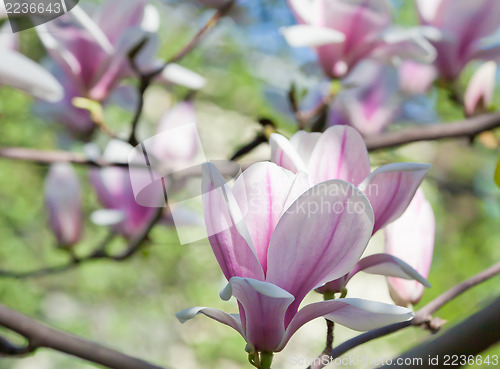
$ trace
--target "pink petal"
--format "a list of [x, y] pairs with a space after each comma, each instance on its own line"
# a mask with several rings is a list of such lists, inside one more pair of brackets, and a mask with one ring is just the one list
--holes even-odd
[[287, 327], [285, 335], [277, 351], [282, 350], [294, 333], [301, 327], [308, 322], [319, 317], [323, 317], [334, 322], [352, 329], [360, 331], [366, 331], [392, 324], [410, 320], [414, 317], [414, 313], [408, 309], [393, 305], [366, 300], [349, 298], [347, 299], [341, 299], [325, 301], [311, 304], [306, 306], [300, 310]]
[[434, 81], [437, 77], [437, 69], [432, 65], [415, 62], [416, 61], [407, 60], [401, 64], [399, 68], [400, 79], [400, 87], [403, 92], [410, 95], [415, 95], [426, 94], [430, 89]]
[[207, 163], [203, 165], [202, 192], [206, 228], [212, 248], [222, 270], [228, 280], [235, 276], [252, 278], [264, 280], [264, 273], [252, 243], [250, 235], [240, 210], [232, 193], [223, 177], [213, 164]]
[[469, 116], [478, 113], [485, 112], [490, 107], [492, 103], [496, 80], [495, 80], [497, 65], [495, 62], [491, 61], [484, 64], [480, 67], [477, 70], [470, 81], [465, 93], [464, 99], [466, 112]]
[[233, 328], [245, 338], [242, 326], [238, 316], [234, 316], [226, 313], [218, 309], [213, 308], [201, 307], [194, 307], [183, 310], [175, 314], [177, 318], [182, 324], [189, 320], [193, 318], [198, 314], [202, 314], [221, 323], [229, 326]]
[[266, 281], [273, 283], [293, 294], [296, 299], [289, 310], [287, 320], [289, 322], [297, 310], [299, 304], [308, 292], [320, 285], [340, 277], [352, 270], [365, 248], [371, 235], [374, 218], [371, 207], [366, 197], [354, 185], [338, 180], [332, 180], [315, 186], [300, 196], [281, 218], [272, 236], [268, 252], [268, 268]]
[[360, 185], [360, 189], [366, 194], [373, 208], [375, 219], [374, 233], [399, 217], [404, 212], [431, 166], [430, 164], [412, 163], [393, 163], [383, 166], [375, 171]]
[[401, 259], [389, 254], [375, 254], [364, 258], [359, 261], [352, 272], [348, 274], [350, 278], [361, 271], [366, 273], [400, 278], [408, 280], [416, 281], [426, 287], [431, 287], [428, 281], [412, 267]]
[[270, 138], [271, 152], [271, 161], [276, 164], [283, 168], [287, 169], [295, 173], [300, 170], [302, 171], [306, 171], [306, 166], [303, 160], [299, 155], [297, 150], [288, 139], [283, 136], [279, 134], [273, 133]]
[[221, 295], [226, 300], [232, 295], [238, 300], [240, 307], [240, 312], [241, 320], [247, 341], [258, 351], [274, 352], [279, 345], [285, 332], [285, 314], [287, 309], [294, 299], [292, 295], [286, 291], [270, 283], [260, 281], [252, 279], [235, 277], [230, 280], [228, 285]]
[[297, 131], [290, 139], [290, 144], [294, 147], [302, 161], [307, 167], [310, 163], [310, 159], [315, 147], [320, 139], [323, 133], [315, 132]]
[[[403, 215], [391, 224], [385, 230], [385, 251], [405, 261], [419, 272], [422, 276], [427, 277], [431, 266], [434, 245], [435, 229], [435, 223], [434, 214], [431, 206], [424, 196], [422, 191], [418, 190], [414, 198]], [[397, 278], [388, 278], [391, 295], [396, 302], [401, 305], [416, 304], [420, 299], [423, 293], [424, 288], [421, 284], [415, 281], [404, 280]]]
[[147, 0], [108, 0], [101, 6], [97, 15], [95, 16], [96, 22], [105, 34], [112, 44], [116, 44], [127, 28], [139, 27], [141, 23], [144, 14], [144, 10], [147, 3]]
[[[243, 215], [244, 221], [247, 227], [259, 260], [265, 275], [267, 268], [267, 254], [271, 236], [282, 214], [286, 210], [285, 204], [295, 178], [292, 172], [279, 167], [275, 164], [267, 162], [259, 163], [253, 165], [243, 172], [236, 181], [232, 189], [234, 196]], [[308, 189], [307, 185], [302, 191], [303, 192]]]
[[367, 150], [364, 141], [360, 135], [355, 129], [345, 126], [335, 126], [327, 129], [323, 134], [316, 145], [310, 159], [308, 172], [311, 177], [312, 182], [316, 184], [325, 181], [333, 179], [341, 179], [357, 185], [363, 181], [370, 172], [370, 164]]

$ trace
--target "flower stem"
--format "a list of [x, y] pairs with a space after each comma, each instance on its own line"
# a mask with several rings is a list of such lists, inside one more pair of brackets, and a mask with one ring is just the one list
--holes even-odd
[[273, 353], [271, 352], [261, 352], [260, 359], [260, 369], [271, 369], [271, 366], [273, 358]]

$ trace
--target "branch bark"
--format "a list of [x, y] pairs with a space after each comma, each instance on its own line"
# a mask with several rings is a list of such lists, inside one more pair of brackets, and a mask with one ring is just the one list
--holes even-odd
[[42, 324], [31, 318], [7, 307], [0, 304], [0, 325], [28, 339], [30, 351], [34, 351], [39, 348], [49, 348], [113, 369], [165, 369], [161, 367], [133, 357], [65, 332], [60, 331]]
[[500, 127], [500, 113], [487, 114], [460, 121], [427, 126], [423, 126], [411, 128], [393, 132], [385, 133], [371, 137], [366, 137], [365, 141], [369, 150], [376, 150], [395, 147], [405, 144], [421, 141], [429, 141], [454, 138], [467, 138], [472, 139], [480, 133]]

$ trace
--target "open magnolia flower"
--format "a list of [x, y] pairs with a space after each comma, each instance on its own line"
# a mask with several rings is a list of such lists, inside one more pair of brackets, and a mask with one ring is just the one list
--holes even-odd
[[226, 300], [233, 296], [237, 299], [240, 312], [239, 316], [231, 315], [217, 309], [198, 307], [185, 310], [176, 315], [181, 323], [201, 313], [237, 330], [247, 340], [249, 353], [267, 354], [281, 351], [295, 332], [308, 321], [322, 316], [328, 319], [356, 330], [367, 330], [393, 323], [410, 320], [414, 316], [410, 310], [392, 305], [357, 299], [340, 299], [309, 304], [299, 310], [300, 305], [306, 295], [316, 287], [350, 272], [365, 249], [373, 230], [374, 216], [369, 201], [361, 191], [351, 184], [340, 180], [331, 180], [310, 188], [306, 174], [301, 172], [296, 175], [271, 163], [259, 163], [252, 166], [241, 175], [230, 189], [217, 169], [208, 162], [203, 169], [203, 193], [205, 220], [211, 246], [222, 270], [229, 283], [220, 296]]
[[294, 172], [303, 171], [309, 174], [311, 181], [315, 184], [334, 179], [344, 180], [357, 186], [365, 193], [371, 204], [375, 216], [374, 233], [399, 217], [404, 212], [431, 166], [430, 164], [416, 163], [393, 163], [381, 167], [371, 173], [369, 157], [364, 140], [355, 129], [345, 126], [336, 126], [328, 128], [324, 133], [309, 133], [302, 131], [298, 132], [289, 140], [278, 134], [271, 134], [272, 161], [282, 167]]
[[431, 41], [437, 52], [435, 63], [441, 78], [446, 81], [453, 81], [459, 77], [465, 65], [473, 59], [490, 60], [498, 60], [500, 56], [499, 38], [494, 36], [500, 24], [500, 2], [496, 0], [417, 0], [416, 3], [422, 25], [435, 27], [441, 31], [442, 37]]
[[318, 54], [320, 63], [326, 74], [333, 78], [342, 78], [361, 60], [371, 58], [389, 60], [396, 56], [400, 58], [408, 58], [428, 62], [432, 62], [435, 57], [435, 52], [429, 42], [424, 39], [423, 34], [433, 38], [433, 33], [430, 28], [418, 28], [403, 30], [392, 26], [392, 10], [388, 0], [367, 0], [363, 1], [337, 0], [287, 0], [295, 15], [300, 25], [284, 28], [282, 32], [289, 44], [296, 47], [306, 46], [315, 47]]
[[[159, 15], [155, 8], [145, 0], [108, 0], [91, 17], [77, 6], [69, 13], [49, 23], [37, 26], [39, 37], [56, 65], [57, 76], [66, 91], [64, 100], [59, 104], [39, 104], [38, 109], [39, 113], [51, 120], [56, 120], [66, 125], [76, 136], [87, 137], [95, 128], [88, 111], [77, 108], [73, 105], [73, 97], [83, 97], [105, 103], [114, 92], [116, 99], [132, 99], [134, 89], [119, 85], [125, 78], [137, 77], [130, 64], [129, 53], [145, 39], [146, 43], [136, 56], [135, 60], [139, 70], [145, 74], [163, 65], [155, 56], [158, 46], [157, 32], [160, 24]], [[157, 78], [159, 81], [181, 84], [193, 89], [200, 89], [205, 83], [204, 78], [176, 64], [169, 64]]]
[[[424, 196], [423, 191], [419, 189], [414, 198], [403, 215], [394, 222], [385, 228], [385, 251], [406, 261], [411, 265], [422, 275], [427, 277], [430, 270], [433, 254], [435, 231], [435, 220], [433, 211], [431, 206]], [[392, 278], [400, 276], [394, 275], [388, 279], [389, 289], [392, 299], [398, 304], [402, 306], [414, 305], [419, 302], [424, 290], [423, 285], [414, 281], [404, 280], [400, 278]]]

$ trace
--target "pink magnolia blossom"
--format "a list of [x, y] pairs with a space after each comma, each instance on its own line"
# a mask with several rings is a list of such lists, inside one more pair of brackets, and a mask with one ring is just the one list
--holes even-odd
[[[109, 0], [91, 17], [77, 6], [69, 13], [49, 23], [37, 27], [40, 38], [56, 65], [57, 76], [66, 91], [65, 99], [59, 104], [55, 105], [40, 104], [39, 109], [40, 113], [50, 119], [59, 121], [66, 125], [75, 135], [85, 137], [92, 133], [95, 127], [88, 112], [73, 106], [72, 101], [74, 97], [83, 97], [102, 102], [107, 102], [113, 92], [118, 92], [124, 79], [136, 76], [130, 65], [129, 52], [145, 38], [148, 41], [136, 57], [137, 66], [144, 74], [162, 65], [155, 57], [158, 46], [157, 31], [159, 27], [159, 16], [155, 8], [145, 0]], [[194, 89], [201, 88], [205, 82], [202, 77], [176, 64], [169, 64], [157, 80], [181, 84]]]
[[[100, 202], [105, 208], [94, 213], [91, 220], [100, 225], [112, 225], [114, 231], [127, 237], [131, 237], [144, 229], [153, 218], [157, 208], [149, 207], [145, 207], [138, 204], [135, 199], [128, 168], [116, 167], [109, 167], [105, 168], [95, 168], [90, 171], [90, 175], [91, 183], [95, 191]], [[112, 140], [105, 149], [103, 157], [106, 161], [121, 163], [127, 163], [129, 154], [133, 150], [132, 146], [122, 141]]]
[[386, 126], [394, 122], [400, 113], [404, 97], [400, 94], [399, 77], [397, 70], [391, 66], [384, 64], [365, 61], [356, 66], [352, 72], [343, 82], [346, 87], [336, 96], [330, 107], [328, 121], [328, 125], [349, 125], [355, 128], [364, 135], [371, 135], [379, 133], [384, 130]]
[[[433, 211], [431, 206], [425, 198], [423, 191], [419, 189], [404, 214], [385, 229], [385, 251], [390, 254], [400, 258], [405, 261], [418, 271], [424, 277], [428, 276], [432, 260], [435, 234], [435, 220]], [[389, 289], [393, 300], [398, 304], [404, 306], [417, 304], [422, 296], [424, 287], [415, 281], [405, 280], [393, 277], [388, 278]]]
[[442, 35], [439, 39], [431, 41], [437, 52], [435, 64], [443, 81], [453, 81], [457, 79], [468, 62], [475, 59], [488, 60], [497, 59], [500, 55], [500, 46], [497, 39], [492, 38], [500, 24], [500, 2], [496, 0], [416, 0], [417, 7], [422, 25], [435, 27], [441, 31]]
[[466, 114], [469, 116], [486, 112], [492, 105], [496, 81], [496, 76], [497, 66], [496, 62], [491, 61], [486, 63], [479, 67], [470, 81], [465, 93], [464, 98]]
[[83, 220], [81, 200], [81, 190], [79, 180], [72, 167], [68, 164], [59, 163], [51, 166], [45, 182], [45, 201], [49, 216], [49, 224], [61, 247], [71, 247], [80, 241], [83, 231]]
[[281, 31], [291, 46], [307, 46], [314, 47], [317, 51], [320, 63], [325, 73], [332, 78], [342, 78], [361, 60], [371, 58], [390, 60], [395, 56], [426, 61], [432, 61], [435, 55], [431, 45], [422, 36], [428, 29], [414, 29], [404, 30], [398, 29], [392, 25], [392, 10], [388, 1], [384, 0], [369, 0], [359, 1], [337, 0], [287, 0], [296, 16], [299, 25], [286, 28]]
[[289, 140], [278, 134], [271, 135], [272, 161], [281, 166], [294, 172], [303, 171], [308, 173], [313, 184], [335, 179], [344, 180], [357, 186], [366, 194], [374, 210], [375, 218], [374, 233], [396, 219], [403, 214], [421, 183], [430, 168], [430, 164], [414, 163], [392, 163], [381, 167], [371, 173], [369, 155], [363, 139], [355, 129], [345, 126], [335, 126], [327, 129], [323, 134], [317, 133], [298, 132]]
[[426, 107], [424, 94], [428, 92], [436, 76], [435, 69], [432, 65], [424, 64], [411, 61], [405, 61], [397, 68], [388, 64], [370, 60], [364, 60], [356, 65], [350, 74], [342, 80], [342, 88], [330, 105], [328, 120], [328, 125], [348, 125], [354, 127], [365, 136], [377, 134], [383, 131], [389, 125], [404, 120], [408, 120], [420, 122], [432, 120], [433, 116]]
[[[301, 172], [296, 175], [271, 163], [259, 163], [252, 166], [241, 175], [230, 189], [221, 175], [213, 165], [206, 163], [203, 168], [203, 193], [205, 220], [211, 246], [222, 270], [229, 283], [220, 295], [225, 301], [233, 295], [238, 302], [240, 316], [231, 315], [217, 309], [198, 307], [185, 310], [176, 315], [182, 323], [200, 313], [233, 328], [243, 336], [252, 352], [278, 352], [282, 350], [292, 335], [304, 324], [320, 316], [357, 330], [366, 330], [392, 323], [410, 320], [414, 314], [409, 310], [386, 304], [358, 299], [340, 299], [309, 304], [299, 310], [299, 306], [306, 295], [318, 285], [344, 275], [353, 268], [364, 250], [371, 235], [374, 222], [373, 212], [366, 196], [354, 186], [339, 180], [328, 181], [310, 188], [307, 175]], [[349, 206], [358, 211], [348, 211]]]

